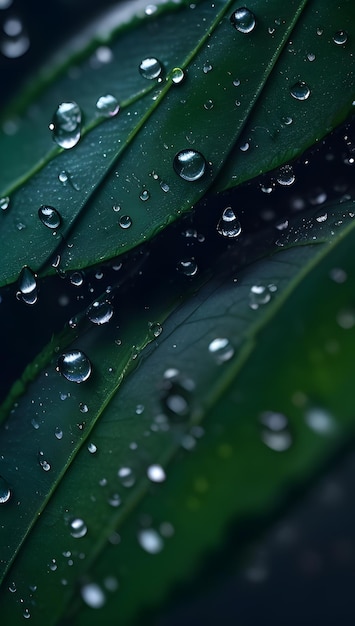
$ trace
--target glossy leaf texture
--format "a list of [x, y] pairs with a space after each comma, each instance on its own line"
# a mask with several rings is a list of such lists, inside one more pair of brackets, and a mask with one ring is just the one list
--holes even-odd
[[[266, 257], [240, 270], [240, 250], [231, 247], [214, 278], [169, 316], [167, 308], [147, 326], [147, 312], [138, 314], [134, 324], [119, 329], [111, 322], [93, 331], [82, 332], [70, 348], [83, 350], [92, 364], [92, 376], [80, 385], [64, 379], [56, 370], [59, 351], [20, 398], [2, 428], [1, 475], [11, 489], [11, 496], [2, 508], [3, 555], [8, 546], [16, 554], [19, 527], [27, 525], [28, 535], [4, 581], [1, 592], [2, 616], [12, 623], [22, 623], [24, 612], [51, 625], [68, 618], [68, 623], [96, 623], [99, 608], [100, 619], [109, 623], [118, 612], [123, 624], [139, 618], [140, 612], [160, 602], [173, 584], [196, 569], [200, 553], [219, 544], [228, 523], [237, 517], [240, 522], [272, 507], [290, 485], [301, 485], [354, 431], [350, 377], [346, 375], [353, 360], [352, 302], [351, 281], [345, 278], [354, 272], [352, 249], [354, 234], [354, 200], [350, 200], [294, 217], [281, 235], [265, 234]], [[142, 345], [147, 342], [146, 329], [154, 343], [143, 352], [138, 369], [126, 378], [130, 362], [136, 362]], [[279, 352], [294, 355], [286, 368]], [[27, 446], [15, 449], [24, 435]]]
[[[24, 265], [43, 275], [54, 272], [53, 263], [63, 271], [77, 269], [109, 259], [146, 241], [198, 201], [213, 184], [219, 190], [277, 166], [300, 153], [348, 115], [354, 95], [351, 64], [354, 42], [353, 4], [346, 0], [339, 3], [300, 0], [284, 3], [255, 0], [250, 7], [256, 23], [248, 32], [241, 32], [230, 19], [240, 4], [220, 0], [213, 3], [203, 1], [181, 8], [175, 3], [164, 4], [159, 15], [134, 21], [134, 30], [125, 24], [107, 36], [110, 46], [95, 46], [93, 42], [53, 72], [48, 71], [36, 97], [21, 114], [21, 121], [8, 119], [3, 126], [8, 135], [2, 137], [3, 198], [2, 231], [1, 284], [14, 283]], [[53, 148], [48, 126], [58, 105], [64, 102], [76, 102], [83, 113], [82, 139], [70, 149]], [[341, 46], [329, 41], [329, 31], [321, 36], [314, 33], [317, 20], [328, 24], [329, 20], [347, 28], [347, 39]], [[108, 120], [95, 108], [98, 98], [108, 95], [115, 97], [121, 109]], [[56, 209], [62, 218], [58, 229], [47, 228], [37, 215], [42, 206]], [[140, 74], [138, 68], [143, 59], [153, 59], [161, 64], [161, 74], [150, 80]], [[193, 157], [195, 165], [187, 180], [177, 173], [181, 165], [175, 158]], [[258, 140], [250, 143], [250, 157], [243, 152], [242, 159], [229, 159], [229, 153], [247, 145], [250, 133]], [[299, 83], [309, 85], [310, 95], [296, 99], [289, 91]], [[303, 57], [314, 48], [319, 56], [314, 64]], [[19, 145], [26, 145], [23, 161], [19, 159]]]

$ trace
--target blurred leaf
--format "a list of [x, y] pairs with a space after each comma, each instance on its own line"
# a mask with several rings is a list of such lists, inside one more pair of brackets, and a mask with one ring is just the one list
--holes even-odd
[[[353, 2], [344, 0], [339, 4], [302, 0], [287, 2], [256, 0], [252, 7], [257, 24], [246, 34], [233, 27], [229, 18], [240, 5], [236, 2], [218, 0], [213, 3], [202, 1], [169, 14], [168, 10], [176, 3], [163, 4], [160, 15], [134, 21], [135, 29], [128, 29], [126, 21], [113, 31], [111, 47], [94, 51], [97, 41], [92, 41], [78, 54], [47, 74], [39, 83], [48, 87], [31, 101], [19, 120], [5, 122], [5, 132], [16, 134], [1, 137], [1, 150], [4, 155], [2, 196], [10, 199], [9, 207], [1, 214], [3, 239], [0, 284], [14, 282], [25, 265], [42, 274], [55, 272], [51, 264], [60, 255], [62, 270], [78, 269], [112, 257], [144, 242], [193, 205], [209, 189], [235, 145], [239, 155], [241, 133], [249, 119], [246, 138], [257, 129], [258, 138], [239, 174], [239, 159], [217, 183], [219, 189], [252, 177], [300, 153], [348, 115], [353, 98], [353, 74], [346, 61], [350, 62], [354, 44]], [[81, 141], [69, 151], [51, 147], [52, 141], [47, 127], [59, 102], [78, 102], [85, 117]], [[197, 150], [206, 161], [206, 172], [192, 181], [182, 180], [173, 169], [174, 156], [184, 150]], [[329, 33], [319, 36], [314, 31], [316, 20], [328, 23], [336, 10], [348, 29], [346, 42], [340, 46], [329, 40]], [[121, 105], [121, 111], [109, 121], [104, 121], [95, 108], [97, 98], [111, 93]], [[162, 81], [147, 81], [138, 71], [139, 63], [148, 56], [157, 58], [163, 66]], [[62, 217], [62, 226], [54, 232], [44, 226], [38, 217], [38, 208], [43, 205], [54, 207]], [[308, 81], [311, 95], [300, 102], [289, 93], [299, 81]], [[176, 84], [173, 79], [176, 66], [184, 71], [185, 79]], [[314, 48], [321, 58], [313, 63], [304, 58]], [[272, 110], [273, 129], [268, 128]], [[291, 36], [294, 47], [286, 46]], [[288, 124], [285, 116], [295, 122]], [[318, 45], [317, 37], [325, 43]]]

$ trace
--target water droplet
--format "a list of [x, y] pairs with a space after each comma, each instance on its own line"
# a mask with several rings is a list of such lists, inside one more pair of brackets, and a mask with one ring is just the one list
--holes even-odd
[[307, 53], [307, 60], [311, 62], [312, 62], [316, 59], [316, 55], [313, 53]]
[[254, 14], [248, 9], [244, 7], [241, 7], [234, 11], [230, 17], [230, 20], [232, 24], [238, 31], [242, 33], [247, 34], [253, 31], [256, 25], [256, 19]]
[[89, 410], [88, 406], [86, 405], [88, 404], [85, 404], [81, 402], [80, 401], [79, 408], [80, 412], [85, 413], [87, 413]]
[[56, 559], [52, 559], [51, 563], [49, 565], [49, 569], [52, 571], [56, 571], [58, 566], [57, 567]]
[[217, 227], [217, 232], [221, 235], [228, 238], [234, 238], [238, 237], [241, 233], [241, 226], [239, 221], [236, 215], [231, 207], [227, 207], [223, 212], [221, 217], [218, 222]]
[[30, 46], [30, 40], [28, 36], [22, 30], [18, 35], [14, 36], [8, 36], [1, 41], [0, 46], [1, 51], [4, 56], [10, 59], [15, 59], [20, 57], [24, 55], [28, 50]]
[[71, 350], [61, 355], [58, 360], [57, 365], [57, 369], [68, 381], [79, 383], [85, 382], [90, 377], [92, 369], [91, 364], [87, 356], [81, 350]]
[[130, 228], [132, 224], [132, 220], [130, 216], [126, 215], [123, 215], [119, 220], [119, 225], [122, 229], [126, 229]]
[[218, 365], [230, 360], [235, 354], [234, 348], [230, 342], [227, 338], [216, 338], [211, 341], [208, 347], [209, 352], [212, 354]]
[[347, 32], [343, 30], [339, 30], [334, 34], [332, 38], [334, 43], [338, 45], [342, 45], [346, 44], [347, 40], [348, 40], [348, 36]]
[[285, 451], [291, 447], [292, 443], [292, 438], [289, 429], [288, 419], [283, 414], [271, 411], [267, 411], [262, 413], [259, 420], [262, 427], [261, 436], [262, 441], [271, 449], [277, 452]]
[[315, 432], [319, 434], [326, 435], [332, 434], [336, 428], [336, 424], [331, 414], [323, 409], [318, 407], [314, 407], [307, 410], [305, 414], [305, 421], [310, 428]]
[[38, 214], [41, 221], [45, 226], [51, 229], [56, 229], [60, 227], [61, 223], [61, 217], [59, 213], [55, 208], [48, 205], [43, 205], [38, 209]]
[[210, 72], [213, 68], [212, 64], [211, 64], [208, 62], [206, 62], [203, 67], [203, 72], [206, 74]]
[[23, 613], [23, 617], [26, 619], [29, 619], [31, 616], [30, 612], [28, 608], [25, 608]]
[[98, 99], [96, 103], [96, 107], [99, 113], [105, 117], [112, 117], [118, 114], [120, 108], [119, 104], [117, 100], [112, 94], [107, 94], [102, 96]]
[[179, 84], [183, 81], [185, 77], [185, 73], [184, 72], [181, 68], [177, 67], [171, 71], [171, 78], [174, 84]]
[[0, 505], [6, 503], [10, 500], [11, 496], [11, 492], [12, 494], [10, 487], [5, 479], [1, 476], [0, 477]]
[[69, 176], [67, 172], [63, 170], [63, 171], [60, 172], [58, 176], [59, 181], [64, 184], [68, 182], [69, 178]]
[[84, 537], [87, 533], [87, 527], [83, 519], [79, 518], [76, 518], [70, 521], [70, 533], [72, 537], [76, 538], [80, 538]]
[[249, 297], [249, 305], [251, 309], [256, 310], [261, 306], [266, 304], [270, 302], [272, 295], [277, 289], [275, 285], [271, 284], [267, 286], [261, 285], [253, 285], [250, 290]]
[[203, 104], [205, 105], [203, 105], [206, 110], [211, 110], [213, 108], [214, 104], [212, 100], [210, 99], [209, 99]]
[[135, 483], [135, 476], [131, 468], [127, 467], [121, 467], [118, 471], [118, 476], [122, 485], [127, 488], [128, 488], [132, 487]]
[[114, 311], [112, 305], [108, 302], [94, 302], [87, 311], [87, 315], [90, 321], [97, 325], [102, 325], [108, 323], [111, 319], [113, 315]]
[[162, 325], [158, 322], [149, 322], [148, 325], [149, 334], [154, 337], [156, 338], [159, 337], [163, 330], [163, 329]]
[[58, 107], [49, 126], [49, 127], [53, 134], [53, 139], [59, 146], [65, 149], [73, 148], [79, 141], [81, 132], [81, 125], [82, 117], [80, 107], [74, 102], [63, 102]]
[[109, 502], [110, 506], [115, 507], [115, 508], [120, 506], [122, 501], [120, 495], [117, 493], [113, 493], [108, 499], [108, 504]]
[[141, 547], [147, 552], [151, 554], [156, 554], [162, 551], [164, 544], [163, 540], [156, 530], [152, 529], [144, 529], [138, 532], [138, 541]]
[[50, 471], [51, 467], [50, 463], [45, 459], [44, 453], [43, 451], [39, 451], [38, 456], [38, 461], [41, 468], [46, 472]]
[[198, 270], [198, 266], [194, 258], [192, 256], [192, 258], [180, 260], [178, 263], [177, 268], [180, 272], [187, 276], [191, 277], [195, 275], [197, 275], [196, 274]]
[[327, 211], [324, 210], [320, 210], [315, 214], [315, 218], [318, 223], [322, 223], [327, 221], [328, 216]]
[[299, 81], [290, 89], [291, 96], [297, 100], [302, 101], [307, 100], [311, 94], [311, 91], [308, 85], [303, 81]]
[[145, 8], [145, 14], [148, 16], [153, 15], [157, 10], [157, 6], [153, 4], [148, 4]]
[[165, 481], [166, 477], [165, 471], [164, 470], [160, 465], [156, 464], [149, 466], [147, 470], [147, 475], [149, 479], [153, 482], [160, 483]]
[[88, 450], [90, 454], [95, 454], [97, 451], [97, 447], [94, 443], [90, 442], [87, 447]]
[[200, 179], [204, 175], [206, 168], [206, 161], [204, 157], [200, 152], [190, 149], [185, 149], [176, 154], [174, 158], [173, 165], [175, 172], [183, 179], [191, 182]]
[[189, 418], [190, 414], [190, 390], [183, 385], [183, 382], [177, 377], [175, 378], [165, 379], [163, 388], [162, 403], [164, 410], [168, 417], [169, 417], [176, 421], [183, 421]]
[[142, 61], [139, 66], [139, 70], [141, 75], [148, 80], [152, 80], [157, 78], [161, 75], [162, 71], [162, 65], [158, 59], [151, 57], [152, 58], [147, 58]]
[[73, 286], [78, 287], [82, 286], [84, 281], [84, 277], [82, 273], [77, 271], [78, 272], [73, 272], [70, 276], [70, 281]]
[[21, 271], [18, 281], [18, 290], [16, 293], [16, 297], [24, 302], [29, 305], [32, 305], [36, 303], [38, 298], [37, 283], [36, 276], [32, 270], [26, 265]]
[[278, 183], [282, 186], [288, 186], [292, 185], [295, 181], [295, 177], [292, 166], [290, 165], [284, 165], [279, 168], [276, 179]]
[[59, 440], [61, 440], [63, 437], [63, 431], [57, 426], [55, 430], [55, 437]]
[[11, 593], [15, 593], [17, 590], [16, 584], [13, 580], [12, 584], [11, 582], [8, 588]]
[[86, 605], [91, 608], [98, 609], [104, 606], [106, 599], [105, 595], [103, 591], [99, 585], [95, 583], [89, 583], [82, 586], [80, 591], [82, 598]]
[[145, 189], [140, 193], [140, 198], [142, 201], [146, 201], [149, 200], [150, 196], [149, 190]]
[[293, 122], [293, 118], [289, 116], [286, 116], [282, 118], [282, 124], [286, 125], [287, 126], [291, 125]]
[[138, 404], [136, 407], [135, 411], [137, 415], [141, 415], [144, 411], [144, 407], [145, 408], [143, 404]]
[[0, 209], [4, 211], [8, 209], [10, 202], [10, 198], [7, 196], [0, 198]]

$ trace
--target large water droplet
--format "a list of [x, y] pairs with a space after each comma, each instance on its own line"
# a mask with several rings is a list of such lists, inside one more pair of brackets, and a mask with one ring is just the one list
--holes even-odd
[[160, 483], [165, 481], [166, 477], [166, 475], [164, 470], [161, 465], [155, 464], [150, 466], [149, 466], [147, 470], [147, 475], [149, 479], [153, 482]]
[[58, 360], [57, 369], [66, 379], [72, 382], [81, 383], [86, 381], [90, 377], [92, 369], [91, 364], [87, 356], [81, 350], [71, 350], [61, 355]]
[[81, 590], [80, 590], [82, 598], [86, 605], [91, 608], [98, 609], [104, 606], [106, 600], [105, 595], [103, 591], [99, 585], [95, 583], [88, 583], [81, 587]]
[[87, 312], [87, 315], [91, 322], [95, 324], [100, 325], [108, 323], [111, 319], [114, 313], [112, 305], [108, 302], [94, 302]]
[[10, 500], [11, 496], [11, 490], [9, 485], [5, 479], [1, 476], [0, 477], [0, 505], [6, 503]]
[[171, 78], [174, 84], [179, 84], [183, 81], [185, 77], [185, 73], [184, 72], [181, 68], [177, 67], [171, 71]]
[[119, 112], [120, 108], [119, 104], [117, 100], [112, 94], [107, 94], [102, 96], [98, 99], [96, 103], [96, 107], [99, 113], [105, 117], [111, 117], [115, 116]]
[[230, 17], [231, 24], [241, 33], [247, 34], [251, 32], [255, 29], [256, 23], [256, 19], [254, 14], [249, 9], [245, 7], [241, 7], [234, 11]]
[[278, 452], [285, 451], [291, 447], [292, 443], [292, 437], [290, 433], [288, 419], [283, 414], [271, 411], [267, 411], [262, 413], [259, 419], [262, 427], [261, 436], [262, 441], [271, 449]]
[[216, 338], [210, 342], [208, 349], [215, 359], [217, 364], [221, 364], [225, 362], [230, 360], [234, 355], [234, 348], [230, 342], [227, 338]]
[[158, 59], [151, 57], [152, 58], [147, 58], [141, 61], [139, 68], [140, 73], [145, 79], [152, 80], [157, 78], [161, 75], [162, 71], [162, 65]]
[[335, 33], [334, 34], [332, 38], [334, 43], [338, 45], [342, 45], [346, 44], [347, 40], [348, 40], [348, 36], [347, 32], [343, 30], [340, 30]]
[[41, 221], [45, 226], [51, 229], [56, 229], [60, 227], [61, 223], [61, 217], [59, 213], [55, 208], [48, 205], [43, 205], [38, 209], [38, 214]]
[[288, 186], [292, 185], [295, 181], [295, 177], [292, 166], [290, 165], [285, 165], [280, 167], [278, 172], [277, 175], [277, 182], [282, 186]]
[[36, 303], [38, 298], [37, 283], [36, 276], [32, 270], [26, 265], [21, 271], [18, 281], [18, 290], [16, 293], [16, 297], [24, 302], [29, 305], [32, 305]]
[[156, 554], [162, 551], [164, 544], [163, 540], [159, 534], [156, 530], [149, 528], [151, 529], [144, 529], [138, 532], [138, 541], [141, 547], [147, 552], [151, 554]]
[[126, 215], [123, 215], [119, 220], [119, 225], [122, 229], [126, 229], [130, 228], [132, 224], [132, 220], [130, 216]]
[[290, 90], [291, 96], [296, 99], [300, 101], [303, 101], [308, 99], [311, 94], [311, 91], [308, 85], [303, 81], [298, 81]]
[[87, 532], [87, 527], [83, 519], [79, 518], [76, 518], [70, 521], [70, 534], [75, 538], [81, 538], [85, 536]]
[[241, 226], [239, 221], [236, 215], [231, 207], [227, 207], [223, 212], [223, 213], [217, 224], [217, 232], [221, 235], [228, 238], [235, 238], [239, 236], [241, 232]]
[[200, 152], [190, 149], [185, 149], [176, 154], [173, 161], [173, 166], [176, 173], [183, 179], [191, 182], [200, 179], [204, 175], [206, 168], [206, 161], [204, 157]]
[[49, 126], [49, 127], [53, 134], [54, 141], [61, 147], [65, 149], [69, 149], [75, 146], [78, 142], [80, 138], [82, 117], [80, 107], [74, 102], [63, 102], [58, 107]]

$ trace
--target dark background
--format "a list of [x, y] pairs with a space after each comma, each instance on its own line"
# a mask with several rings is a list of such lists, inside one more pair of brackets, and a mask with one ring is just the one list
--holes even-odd
[[[355, 624], [355, 612], [353, 599], [355, 579], [355, 507], [353, 495], [355, 468], [355, 454], [349, 449], [330, 466], [325, 475], [309, 487], [308, 493], [288, 509], [281, 512], [277, 523], [269, 524], [269, 528], [255, 540], [252, 547], [244, 557], [244, 564], [240, 571], [225, 572], [225, 557], [241, 540], [231, 532], [225, 551], [206, 560], [202, 585], [189, 584], [174, 594], [172, 601], [159, 620], [154, 620], [155, 626], [187, 626], [221, 624], [241, 626], [258, 626], [262, 624], [278, 626], [325, 625], [349, 626]], [[1, 107], [12, 98], [21, 84], [45, 61], [61, 43], [73, 35], [105, 8], [119, 4], [114, 0], [48, 0], [13, 0], [8, 8], [3, 8], [6, 0], [0, 0], [0, 42], [6, 39], [3, 27], [9, 17], [20, 18], [31, 45], [23, 55], [10, 59], [0, 52], [0, 89]], [[348, 164], [344, 136], [342, 131], [329, 138], [310, 155], [310, 164], [306, 167], [302, 158], [295, 166], [297, 181], [291, 190], [277, 189], [268, 197], [261, 192], [258, 185], [246, 185], [231, 194], [230, 199], [242, 206], [258, 206], [258, 214], [250, 217], [244, 215], [244, 229], [252, 231], [258, 226], [262, 212], [272, 211], [276, 217], [282, 217], [292, 210], [292, 199], [300, 193], [310, 202], [317, 192], [325, 190], [330, 198], [329, 180], [338, 179], [349, 185], [353, 174]], [[28, 348], [22, 352], [24, 362], [39, 348], [34, 335], [32, 345], [19, 323], [18, 344]], [[20, 374], [23, 364], [18, 360], [7, 368], [8, 382], [4, 373], [1, 391], [5, 392], [12, 377]], [[324, 157], [331, 152], [336, 155], [330, 166]], [[11, 354], [10, 345], [6, 346], [5, 331], [1, 348]], [[214, 210], [219, 210], [218, 201], [213, 199]], [[349, 127], [346, 133], [351, 134], [353, 127]], [[37, 315], [27, 310], [25, 315]], [[63, 323], [58, 316], [58, 327]], [[246, 529], [245, 538], [250, 539]], [[181, 593], [185, 599], [181, 602]]]

